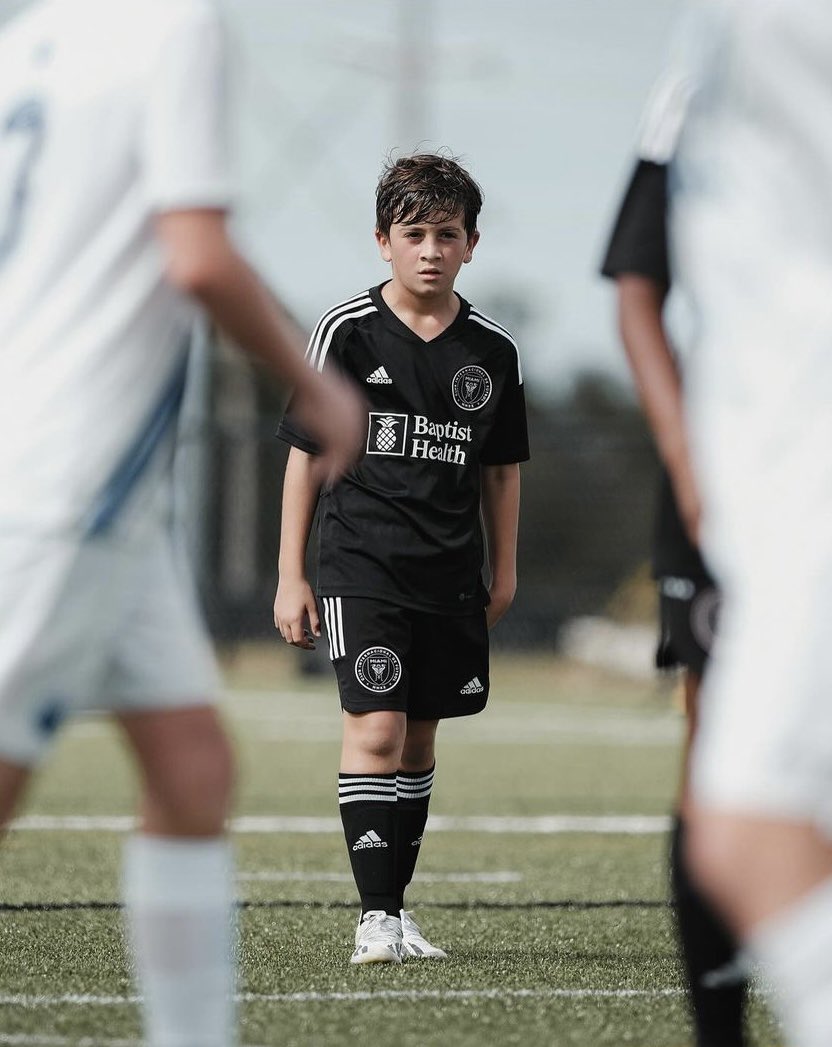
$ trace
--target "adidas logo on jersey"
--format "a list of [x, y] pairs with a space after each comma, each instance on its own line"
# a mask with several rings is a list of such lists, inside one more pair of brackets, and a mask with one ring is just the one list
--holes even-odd
[[392, 380], [387, 373], [384, 366], [380, 366], [366, 378], [366, 383], [373, 384], [392, 384]]
[[387, 842], [383, 841], [374, 830], [371, 829], [359, 838], [352, 847], [353, 851], [370, 848], [388, 848]]
[[477, 676], [476, 676], [471, 680], [458, 692], [463, 695], [483, 693], [484, 687]]

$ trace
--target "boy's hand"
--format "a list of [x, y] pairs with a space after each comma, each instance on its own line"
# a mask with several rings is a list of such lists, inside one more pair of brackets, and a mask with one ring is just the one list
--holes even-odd
[[503, 616], [509, 608], [514, 598], [515, 592], [515, 588], [507, 589], [492, 586], [489, 591], [490, 601], [486, 609], [486, 617], [488, 630], [492, 629]]
[[[315, 637], [320, 637], [321, 633], [320, 620], [313, 591], [305, 578], [286, 580], [280, 578], [274, 604], [274, 621], [276, 627], [286, 642], [303, 650], [315, 650]], [[309, 624], [309, 630], [304, 627], [306, 620]]]

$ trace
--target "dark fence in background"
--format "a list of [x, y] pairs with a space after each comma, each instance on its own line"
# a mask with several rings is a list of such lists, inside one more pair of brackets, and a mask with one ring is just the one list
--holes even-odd
[[[656, 471], [655, 455], [638, 409], [607, 377], [583, 374], [566, 397], [544, 407], [529, 402], [532, 460], [522, 467], [523, 488], [519, 550], [519, 591], [514, 607], [493, 633], [494, 645], [505, 648], [555, 648], [560, 626], [574, 616], [601, 612], [615, 589], [644, 562], [649, 549]], [[196, 453], [198, 484], [195, 553], [200, 590], [213, 636], [224, 645], [274, 634], [271, 609], [275, 589], [282, 477], [287, 448], [274, 437], [283, 401], [266, 379], [235, 354], [220, 352], [210, 360], [210, 397], [201, 416], [191, 417], [185, 441]]]

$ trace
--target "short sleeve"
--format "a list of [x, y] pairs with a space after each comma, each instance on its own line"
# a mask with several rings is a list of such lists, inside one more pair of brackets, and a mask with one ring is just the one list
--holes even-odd
[[[341, 340], [337, 333], [328, 346], [325, 353], [320, 354], [321, 342], [320, 336], [322, 327], [330, 314], [324, 314], [313, 331], [305, 354], [308, 365], [320, 371], [333, 369], [343, 371], [341, 360]], [[294, 398], [291, 397], [285, 413], [279, 424], [276, 434], [278, 438], [307, 453], [315, 455], [320, 453], [320, 447], [299, 423], [293, 415]]]
[[219, 14], [208, 5], [195, 1], [171, 5], [170, 15], [162, 29], [158, 49], [146, 75], [142, 111], [141, 164], [147, 202], [156, 212], [205, 207], [226, 209], [232, 200], [228, 150], [228, 106], [225, 38]]
[[652, 279], [666, 287], [670, 287], [667, 235], [667, 166], [640, 159], [635, 168], [620, 208], [601, 268], [603, 276], [614, 278], [627, 273], [636, 274]]
[[484, 466], [510, 464], [525, 461], [530, 458], [524, 386], [520, 378], [519, 369], [516, 363], [512, 368], [503, 389], [494, 423], [483, 445], [480, 455], [480, 464]]

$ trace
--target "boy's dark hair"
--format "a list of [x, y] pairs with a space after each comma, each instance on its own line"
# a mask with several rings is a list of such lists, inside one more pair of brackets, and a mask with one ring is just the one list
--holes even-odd
[[376, 229], [388, 237], [392, 223], [414, 224], [429, 221], [434, 222], [454, 218], [461, 210], [464, 215], [464, 225], [469, 238], [476, 230], [477, 218], [482, 206], [482, 193], [480, 187], [455, 158], [432, 154], [416, 154], [388, 162], [381, 175], [376, 189]]

